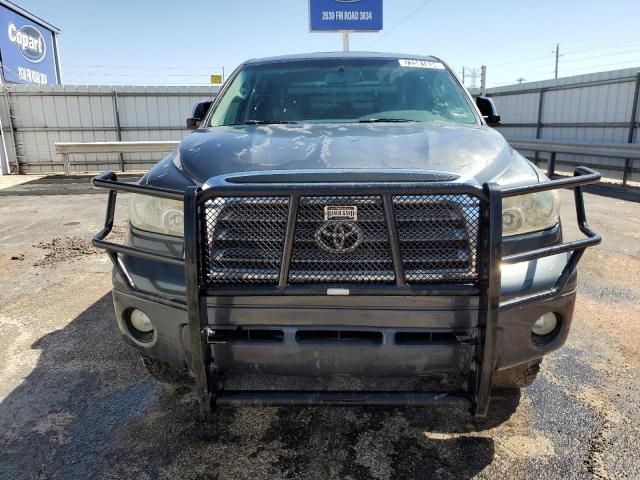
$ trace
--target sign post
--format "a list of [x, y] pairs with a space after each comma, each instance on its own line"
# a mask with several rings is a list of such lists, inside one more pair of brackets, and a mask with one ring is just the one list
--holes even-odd
[[349, 51], [349, 36], [351, 32], [377, 32], [383, 29], [383, 0], [309, 0], [310, 32], [341, 32], [343, 37], [343, 51]]

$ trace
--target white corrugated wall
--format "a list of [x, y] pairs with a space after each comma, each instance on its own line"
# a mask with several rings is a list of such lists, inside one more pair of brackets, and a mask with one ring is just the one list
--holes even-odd
[[[640, 112], [636, 112], [636, 118], [631, 120], [635, 92], [639, 84], [640, 67], [636, 68], [590, 74], [538, 82], [534, 82], [488, 89], [487, 94], [492, 97], [501, 116], [503, 125], [500, 130], [507, 139], [536, 139], [585, 143], [628, 143], [630, 128], [633, 128], [633, 143], [640, 143], [638, 131], [638, 119]], [[563, 162], [585, 163], [597, 166], [609, 177], [622, 178], [624, 163], [623, 159], [558, 154], [557, 160], [561, 168]], [[566, 169], [572, 169], [571, 163], [565, 163]], [[521, 152], [532, 157], [534, 152]], [[540, 158], [548, 158], [542, 152]], [[635, 165], [635, 170], [640, 169], [640, 165]]]
[[[180, 140], [189, 133], [185, 126], [185, 121], [196, 103], [214, 98], [220, 87], [186, 87], [128, 86], [121, 87], [101, 86], [78, 86], [68, 85], [45, 87], [37, 87], [26, 85], [7, 85], [0, 99], [0, 111], [11, 168], [15, 172], [19, 164], [21, 173], [38, 173], [61, 172], [63, 168], [61, 159], [55, 155], [54, 142], [85, 142], [127, 140]], [[72, 171], [81, 172], [109, 169], [120, 170], [120, 157], [116, 154], [88, 154], [71, 156]], [[147, 169], [154, 162], [162, 158], [163, 154], [127, 154], [123, 157], [127, 170]], [[12, 124], [9, 123], [8, 106], [11, 111]], [[117, 105], [120, 128], [116, 115]]]
[[[181, 140], [187, 133], [185, 122], [195, 104], [213, 98], [219, 87], [178, 87], [136, 86], [126, 87], [68, 85], [47, 87], [37, 87], [25, 85], [8, 85], [0, 93], [0, 116], [10, 164], [15, 172], [19, 163], [22, 173], [62, 172], [62, 160], [55, 155], [53, 144], [60, 141], [103, 141], [128, 140]], [[488, 94], [494, 99], [504, 125], [500, 129], [507, 139], [542, 139], [591, 143], [627, 143], [635, 89], [640, 68], [598, 73], [489, 89]], [[121, 168], [119, 155], [72, 155], [72, 170], [79, 172]], [[621, 177], [624, 160], [558, 155], [559, 167], [563, 161], [587, 163], [612, 168], [605, 171], [608, 176]], [[123, 159], [128, 170], [147, 168], [163, 154], [125, 154]], [[636, 117], [634, 143], [640, 143], [637, 132], [638, 121]], [[119, 115], [119, 130], [116, 118], [116, 104]], [[12, 124], [6, 110], [10, 105]]]

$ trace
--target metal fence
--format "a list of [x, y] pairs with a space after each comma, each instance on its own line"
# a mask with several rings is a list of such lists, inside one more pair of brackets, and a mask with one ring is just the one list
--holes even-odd
[[[219, 87], [147, 87], [75, 86], [69, 85], [46, 87], [37, 87], [26, 85], [5, 85], [0, 93], [0, 116], [11, 173], [38, 173], [61, 172], [65, 169], [62, 159], [56, 155], [54, 144], [58, 142], [167, 141], [171, 140], [178, 141], [190, 132], [185, 128], [185, 121], [196, 103], [215, 97]], [[68, 164], [72, 172], [107, 170], [142, 170], [161, 159], [164, 154], [158, 153], [75, 154]]]
[[[11, 172], [30, 173], [62, 172], [65, 168], [63, 159], [55, 155], [54, 144], [60, 142], [168, 141], [180, 141], [188, 132], [183, 123], [196, 103], [216, 96], [219, 87], [149, 87], [65, 86], [39, 87], [20, 85], [5, 85], [0, 93], [0, 117]], [[500, 130], [508, 140], [533, 140], [593, 144], [615, 144], [640, 143], [638, 112], [640, 87], [640, 68], [598, 73], [489, 89], [487, 93], [494, 99], [504, 122]], [[147, 168], [161, 158], [163, 153], [87, 153], [73, 155], [66, 167], [72, 172], [104, 170], [138, 170]], [[624, 180], [640, 178], [640, 161], [610, 157], [596, 157], [558, 152], [555, 162], [557, 170], [572, 170], [578, 164], [598, 168], [607, 176]], [[547, 162], [550, 152], [522, 150], [534, 160]]]
[[[637, 132], [640, 125], [638, 114], [640, 83], [640, 68], [598, 73], [489, 89], [487, 93], [494, 101], [502, 119], [501, 133], [509, 140], [539, 139], [548, 141], [590, 144], [617, 144], [640, 143]], [[640, 172], [640, 162], [627, 159], [557, 153], [556, 164], [558, 169], [571, 170], [577, 164], [595, 167], [609, 177], [621, 179], [625, 182]], [[529, 150], [521, 151], [535, 161], [546, 161], [551, 154]]]

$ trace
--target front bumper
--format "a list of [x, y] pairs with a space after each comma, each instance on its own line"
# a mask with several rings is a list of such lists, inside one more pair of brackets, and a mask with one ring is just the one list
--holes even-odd
[[[486, 415], [494, 371], [539, 357], [563, 344], [570, 327], [575, 298], [575, 268], [586, 247], [600, 243], [600, 237], [588, 228], [580, 186], [598, 181], [599, 173], [579, 167], [575, 178], [501, 190], [497, 185], [486, 185], [481, 189], [470, 185], [452, 184], [250, 184], [233, 185], [221, 179], [206, 189], [188, 188], [185, 194], [185, 259], [115, 244], [104, 240], [111, 230], [117, 190], [180, 199], [181, 193], [155, 188], [120, 183], [111, 172], [95, 178], [94, 185], [111, 189], [105, 229], [93, 240], [95, 245], [106, 249], [114, 263], [118, 288], [113, 292], [120, 325], [126, 335], [126, 313], [132, 308], [141, 308], [158, 324], [155, 340], [145, 345], [126, 337], [151, 355], [174, 363], [191, 365], [204, 406], [211, 409], [217, 403], [302, 403], [420, 405], [470, 403], [475, 415]], [[296, 200], [305, 192], [310, 195], [346, 195], [379, 193], [387, 203], [393, 193], [426, 195], [437, 194], [464, 194], [476, 196], [480, 202], [481, 246], [479, 250], [479, 279], [477, 285], [435, 285], [416, 288], [402, 284], [380, 288], [364, 287], [351, 290], [349, 297], [328, 297], [326, 288], [294, 288], [286, 283], [288, 266], [284, 265], [279, 287], [224, 290], [205, 285], [200, 276], [202, 205], [215, 196], [290, 195], [294, 221]], [[506, 256], [502, 255], [501, 198], [564, 187], [574, 188], [578, 223], [586, 239]], [[223, 373], [237, 368], [253, 370], [261, 374], [312, 375], [371, 375], [381, 377], [426, 375], [433, 372], [462, 374], [467, 379], [459, 394], [396, 392], [251, 391], [238, 392], [219, 389]], [[123, 260], [131, 257], [185, 268], [186, 278], [186, 303], [139, 288]], [[542, 288], [504, 289], [501, 270], [528, 268], [539, 263], [555, 265], [555, 277]], [[537, 317], [552, 310], [561, 318], [559, 330], [550, 342], [539, 346], [531, 340], [530, 330]], [[393, 222], [389, 222], [392, 255], [397, 270], [399, 253], [393, 239]], [[284, 248], [283, 263], [291, 252], [292, 231]]]
[[[468, 375], [476, 352], [478, 321], [478, 305], [463, 305], [460, 299], [439, 297], [424, 298], [408, 297], [348, 297], [339, 302], [335, 299], [318, 297], [298, 297], [292, 306], [291, 299], [261, 297], [229, 298], [207, 306], [208, 328], [215, 332], [264, 331], [283, 332], [279, 335], [260, 336], [256, 339], [223, 337], [220, 342], [208, 341], [212, 356], [223, 372], [250, 371], [267, 375], [308, 376], [345, 375], [388, 378], [440, 374]], [[541, 357], [563, 345], [570, 329], [575, 302], [575, 290], [568, 290], [549, 299], [531, 302], [523, 306], [501, 308], [496, 348], [497, 352], [496, 369], [500, 370]], [[120, 289], [114, 289], [113, 296], [118, 325], [125, 340], [147, 355], [172, 364], [193, 368], [187, 309], [179, 304], [169, 306]], [[134, 308], [142, 310], [153, 320], [158, 332], [152, 343], [139, 343], [127, 332], [126, 313]], [[530, 333], [534, 322], [546, 312], [556, 312], [561, 319], [560, 329], [551, 342], [540, 345], [533, 342]], [[336, 338], [305, 336], [305, 332], [332, 331], [366, 332], [362, 335], [352, 335], [354, 341], [339, 343]], [[435, 342], [428, 343], [421, 334], [439, 332]]]

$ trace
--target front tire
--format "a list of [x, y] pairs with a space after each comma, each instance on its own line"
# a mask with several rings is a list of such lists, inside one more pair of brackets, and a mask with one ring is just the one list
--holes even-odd
[[493, 385], [495, 388], [504, 389], [519, 389], [528, 387], [533, 383], [540, 369], [542, 359], [537, 359], [532, 361], [503, 370], [496, 372], [494, 376]]

